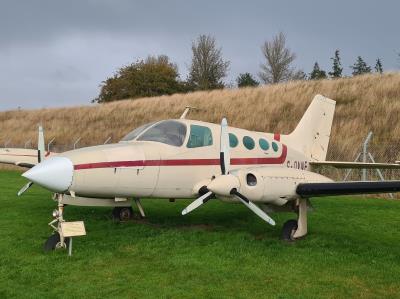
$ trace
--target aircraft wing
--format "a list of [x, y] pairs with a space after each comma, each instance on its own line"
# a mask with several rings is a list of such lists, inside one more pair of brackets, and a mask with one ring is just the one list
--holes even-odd
[[309, 165], [316, 166], [329, 166], [337, 168], [346, 168], [351, 169], [349, 168], [370, 169], [400, 169], [400, 164], [396, 163], [374, 163], [354, 162], [332, 161], [312, 161]]
[[400, 192], [400, 181], [359, 181], [357, 182], [342, 182], [320, 183], [302, 183], [297, 186], [296, 193], [305, 198], [312, 197], [335, 195], [343, 195], [366, 194], [389, 193]]
[[[38, 150], [34, 149], [14, 148], [5, 148], [0, 150], [0, 163], [14, 165], [27, 168], [30, 168], [34, 166], [38, 163]], [[52, 155], [55, 153], [51, 153], [47, 152], [46, 156]]]

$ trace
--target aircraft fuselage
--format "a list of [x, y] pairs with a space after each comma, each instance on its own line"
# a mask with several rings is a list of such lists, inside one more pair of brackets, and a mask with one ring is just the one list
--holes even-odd
[[[60, 157], [65, 157], [71, 160], [73, 164], [73, 178], [68, 190], [85, 197], [116, 198], [146, 197], [167, 198], [189, 198], [196, 197], [201, 186], [205, 185], [221, 173], [219, 155], [220, 125], [190, 120], [172, 120], [186, 125], [187, 133], [181, 147], [152, 141], [130, 141], [84, 148], [63, 153]], [[271, 188], [279, 184], [278, 176], [285, 180], [287, 186], [287, 178], [293, 178], [294, 184], [305, 180], [304, 174], [309, 169], [308, 160], [305, 156], [283, 143], [284, 135], [255, 132], [230, 127], [228, 132], [236, 137], [237, 144], [231, 148], [231, 172], [241, 169], [271, 168], [269, 176], [277, 179]], [[210, 128], [212, 141], [208, 146], [188, 147], [192, 125]], [[274, 197], [273, 193], [269, 192], [270, 197]], [[250, 142], [247, 147], [244, 142]]]

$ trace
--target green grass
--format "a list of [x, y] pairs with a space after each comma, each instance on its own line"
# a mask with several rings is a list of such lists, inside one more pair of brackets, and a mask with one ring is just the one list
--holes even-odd
[[233, 298], [400, 298], [400, 201], [340, 197], [311, 200], [317, 210], [309, 216], [309, 236], [293, 244], [282, 243], [279, 239], [281, 224], [294, 216], [289, 214], [273, 214], [279, 226], [270, 227], [242, 205], [232, 205], [216, 201], [208, 203], [191, 214], [184, 217], [179, 213], [190, 201], [171, 203], [165, 200], [142, 200], [148, 218], [144, 221], [135, 221], [119, 224], [113, 222], [110, 216], [111, 208], [66, 207], [66, 220], [85, 220], [87, 236], [75, 238], [73, 256], [69, 258], [64, 250], [43, 254], [42, 245], [51, 232], [47, 224], [51, 219], [51, 212], [55, 206], [50, 193], [38, 187], [34, 187], [18, 199], [16, 193], [25, 182], [17, 172], [1, 171], [0, 178], [0, 298]]

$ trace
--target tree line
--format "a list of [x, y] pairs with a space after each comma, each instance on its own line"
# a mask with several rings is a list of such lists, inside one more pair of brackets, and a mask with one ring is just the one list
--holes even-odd
[[[229, 71], [230, 61], [223, 59], [222, 48], [217, 46], [215, 37], [208, 35], [201, 35], [191, 44], [192, 56], [188, 71], [188, 76], [185, 81], [180, 78], [177, 65], [166, 55], [150, 56], [143, 60], [139, 60], [129, 65], [119, 68], [115, 74], [102, 82], [100, 86], [100, 93], [92, 102], [102, 103], [129, 98], [138, 98], [189, 92], [193, 91], [219, 89], [227, 87], [224, 81]], [[295, 80], [315, 80], [329, 78], [339, 78], [343, 76], [343, 69], [340, 56], [340, 51], [336, 50], [332, 59], [332, 70], [328, 72], [320, 68], [318, 62], [315, 63], [311, 72], [307, 75], [302, 69], [296, 69], [293, 65], [297, 55], [287, 47], [285, 34], [281, 32], [262, 45], [261, 49], [264, 59], [260, 66], [258, 77], [259, 81], [249, 72], [239, 74], [236, 81], [238, 87], [257, 86], [261, 83], [270, 84]], [[356, 62], [350, 67], [354, 76], [372, 72], [374, 70], [358, 55]], [[378, 58], [375, 63], [374, 72], [383, 73], [382, 61]]]

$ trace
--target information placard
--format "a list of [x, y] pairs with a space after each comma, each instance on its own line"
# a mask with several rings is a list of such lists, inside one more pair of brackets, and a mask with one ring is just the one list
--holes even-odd
[[62, 222], [61, 225], [61, 234], [65, 237], [69, 237], [82, 236], [86, 235], [86, 231], [85, 229], [84, 222], [82, 221], [77, 221], [73, 222]]

